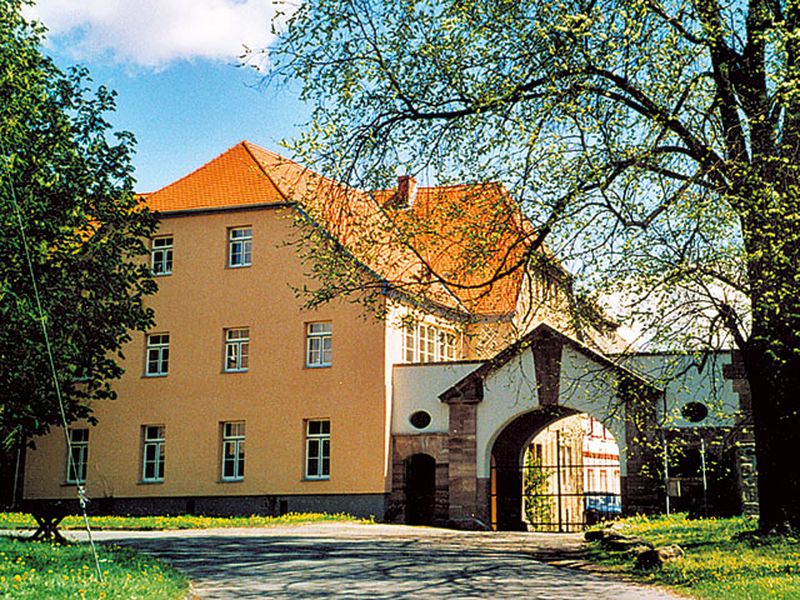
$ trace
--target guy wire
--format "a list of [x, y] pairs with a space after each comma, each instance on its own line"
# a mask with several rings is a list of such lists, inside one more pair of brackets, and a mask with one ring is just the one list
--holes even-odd
[[[18, 202], [14, 183], [9, 163], [10, 159], [6, 151], [4, 140], [0, 136], [0, 145], [6, 165], [6, 170], [11, 200], [14, 207], [33, 291], [37, 312], [41, 327], [53, 382], [60, 413], [61, 422], [67, 444], [68, 456], [72, 457], [72, 445], [69, 436], [67, 420], [48, 330], [46, 323], [46, 316], [41, 301], [36, 277], [31, 258], [21, 210]], [[88, 500], [84, 486], [80, 483], [76, 483], [77, 493], [89, 542], [94, 559], [98, 580], [103, 583], [103, 577], [97, 552], [88, 519], [86, 507]], [[73, 479], [78, 482], [77, 469], [74, 461], [70, 460], [73, 471]]]

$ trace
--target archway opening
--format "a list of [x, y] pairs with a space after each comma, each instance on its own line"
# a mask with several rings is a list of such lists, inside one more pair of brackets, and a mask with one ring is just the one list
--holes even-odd
[[493, 528], [501, 530], [527, 530], [549, 532], [575, 532], [599, 521], [619, 516], [622, 509], [619, 446], [610, 431], [599, 421], [587, 414], [560, 407], [552, 407], [523, 414], [504, 429], [495, 442], [492, 453], [491, 511]]
[[433, 525], [435, 510], [435, 480], [436, 462], [434, 458], [426, 454], [415, 454], [406, 459], [406, 523], [414, 525]]

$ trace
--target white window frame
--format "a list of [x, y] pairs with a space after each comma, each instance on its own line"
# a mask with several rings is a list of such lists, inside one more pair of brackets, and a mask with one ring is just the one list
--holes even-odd
[[306, 367], [311, 368], [317, 368], [330, 367], [332, 364], [332, 321], [308, 323], [306, 327]]
[[248, 371], [249, 365], [249, 328], [244, 327], [238, 328], [225, 329], [225, 356], [223, 368], [225, 372], [244, 372]]
[[329, 419], [308, 419], [306, 423], [306, 456], [304, 472], [306, 480], [330, 480], [330, 456], [331, 428]]
[[229, 228], [228, 239], [228, 268], [240, 268], [252, 266], [252, 227], [248, 226]]
[[[164, 481], [165, 469], [165, 427], [162, 425], [144, 425], [142, 433], [143, 437], [142, 464], [142, 481], [146, 483], [160, 483]], [[152, 466], [152, 474], [148, 476], [148, 466]]]
[[145, 373], [146, 377], [162, 377], [168, 375], [169, 367], [169, 347], [170, 337], [168, 333], [147, 334], [146, 342]]
[[173, 256], [173, 236], [162, 236], [152, 238], [151, 243], [151, 271], [154, 276], [166, 276], [172, 274]]
[[[221, 423], [222, 444], [221, 447], [221, 480], [227, 482], [240, 481], [244, 480], [245, 449], [245, 421], [231, 421]], [[226, 474], [226, 465], [231, 463], [232, 467], [229, 474]]]
[[425, 322], [417, 322], [405, 326], [403, 334], [403, 358], [406, 363], [425, 363], [453, 361], [457, 360], [457, 337], [455, 331]]
[[76, 428], [68, 430], [69, 439], [70, 443], [68, 448], [67, 457], [67, 465], [66, 482], [70, 484], [82, 484], [86, 482], [86, 478], [88, 462], [88, 454], [89, 432], [89, 428]]

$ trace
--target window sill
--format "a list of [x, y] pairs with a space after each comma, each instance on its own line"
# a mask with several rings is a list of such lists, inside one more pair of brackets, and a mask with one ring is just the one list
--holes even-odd
[[225, 374], [237, 374], [248, 373], [250, 369], [223, 369], [222, 373]]
[[322, 477], [306, 477], [302, 479], [302, 481], [307, 482], [309, 482], [330, 481], [330, 476], [326, 476]]
[[329, 364], [306, 364], [305, 367], [307, 369], [321, 369], [330, 368], [332, 367], [332, 363], [327, 363]]
[[165, 480], [163, 479], [159, 479], [161, 480], [142, 480], [137, 483], [139, 485], [146, 485], [144, 486], [155, 485], [164, 484]]
[[167, 277], [172, 275], [172, 272], [166, 272], [164, 273], [151, 273], [151, 276], [154, 277]]
[[227, 265], [228, 270], [229, 269], [240, 269], [247, 268], [252, 266], [252, 263], [237, 265], [230, 265], [232, 264]]
[[244, 480], [243, 476], [242, 478], [230, 479], [222, 479], [218, 480], [218, 483], [225, 484], [236, 483], [240, 483], [244, 481]]
[[148, 374], [146, 373], [142, 375], [142, 378], [149, 379], [151, 379], [164, 378], [168, 376], [168, 373], [158, 374]]

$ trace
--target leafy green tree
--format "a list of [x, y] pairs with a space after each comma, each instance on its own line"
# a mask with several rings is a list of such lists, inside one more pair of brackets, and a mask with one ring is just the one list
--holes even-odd
[[555, 511], [552, 506], [553, 495], [550, 489], [549, 484], [553, 471], [543, 466], [541, 458], [535, 456], [530, 447], [525, 450], [523, 462], [524, 466], [523, 475], [523, 494], [524, 510], [528, 524], [543, 527], [545, 531], [554, 521], [553, 515]]
[[[652, 343], [695, 348], [734, 343], [742, 352], [751, 389], [757, 450], [762, 529], [800, 528], [800, 473], [792, 459], [800, 443], [800, 228], [800, 170], [800, 3], [796, 0], [745, 0], [738, 2], [667, 0], [321, 0], [304, 4], [287, 19], [280, 43], [271, 51], [272, 79], [300, 82], [303, 99], [317, 106], [307, 129], [294, 146], [299, 157], [328, 174], [368, 190], [387, 186], [397, 164], [432, 181], [504, 182], [537, 226], [533, 249], [546, 239], [558, 257], [571, 259], [586, 292], [597, 289], [640, 300], [638, 318], [649, 318]], [[435, 281], [454, 279], [452, 272], [432, 274]]]
[[[41, 50], [45, 27], [24, 20], [21, 0], [0, 0], [0, 441], [5, 449], [26, 442], [62, 422], [31, 277], [36, 277], [68, 422], [90, 416], [89, 400], [115, 397], [109, 382], [123, 373], [117, 359], [132, 330], [145, 330], [152, 322], [152, 311], [142, 306], [143, 297], [156, 291], [146, 261], [141, 259], [147, 250], [144, 240], [154, 231], [155, 219], [132, 193], [132, 167], [130, 161], [134, 140], [132, 133], [112, 133], [104, 114], [114, 109], [114, 93], [102, 87], [92, 94], [86, 70], [77, 68], [64, 75]], [[26, 237], [30, 260], [28, 264], [20, 223]]]

